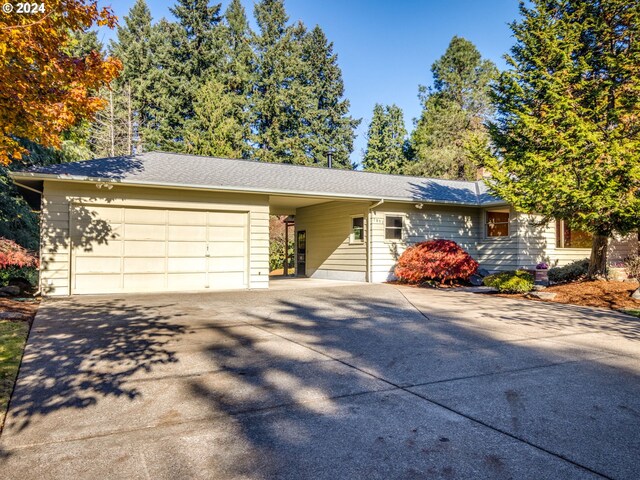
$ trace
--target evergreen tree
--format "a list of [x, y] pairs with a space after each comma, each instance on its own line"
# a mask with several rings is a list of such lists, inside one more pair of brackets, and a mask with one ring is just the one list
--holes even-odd
[[233, 129], [236, 133], [227, 137], [235, 140], [227, 146], [235, 158], [251, 158], [253, 152], [251, 144], [251, 135], [252, 113], [250, 104], [254, 78], [253, 72], [254, 56], [251, 44], [251, 32], [244, 8], [239, 0], [232, 0], [225, 12], [220, 35], [221, 39], [220, 44], [222, 59], [217, 75], [225, 86], [225, 90], [230, 96], [229, 100], [230, 106], [225, 111], [225, 115]]
[[605, 273], [608, 238], [615, 232], [626, 233], [640, 227], [640, 111], [640, 3], [625, 0], [533, 0], [531, 9], [521, 5], [522, 20], [511, 25], [517, 43], [506, 58], [510, 69], [502, 74], [493, 96], [499, 114], [489, 130], [496, 149], [495, 156], [484, 154], [486, 165], [493, 177], [490, 184], [494, 192], [522, 211], [541, 214], [545, 222], [555, 218], [564, 219], [575, 227], [593, 232], [594, 236], [589, 274], [596, 277]]
[[303, 84], [300, 73], [303, 69], [302, 54], [302, 40], [305, 34], [304, 27], [300, 24], [293, 26], [287, 25], [288, 18], [285, 11], [283, 0], [262, 0], [255, 6], [255, 15], [259, 30], [253, 37], [256, 59], [256, 78], [253, 95], [252, 108], [254, 115], [254, 141], [256, 148], [255, 155], [258, 160], [270, 162], [305, 164], [309, 162], [305, 149], [303, 121], [304, 110], [311, 104], [311, 90]]
[[397, 105], [385, 106], [375, 104], [372, 120], [369, 126], [367, 137], [368, 141], [363, 160], [363, 168], [368, 171], [398, 174], [403, 173], [405, 165], [405, 146], [407, 133], [405, 128], [402, 110]]
[[184, 43], [185, 31], [175, 22], [171, 22], [163, 19], [153, 26], [150, 44], [150, 49], [153, 60], [149, 77], [151, 83], [149, 90], [151, 97], [148, 108], [148, 119], [141, 129], [141, 134], [144, 139], [145, 148], [169, 151], [184, 151], [183, 135], [184, 122], [193, 117], [194, 86], [199, 84], [202, 79], [191, 79], [185, 76], [184, 60], [179, 53], [181, 47]]
[[[35, 250], [38, 246], [39, 240], [39, 222], [37, 216], [18, 191], [8, 174], [8, 169], [4, 166], [0, 164], [0, 237], [8, 238], [15, 241], [26, 248]], [[37, 146], [41, 149], [56, 152], [54, 149]], [[50, 158], [52, 153], [48, 152], [46, 157]]]
[[411, 138], [411, 149], [414, 159], [407, 170], [412, 174], [457, 179], [475, 179], [476, 167], [470, 152], [470, 145], [487, 144], [488, 137], [484, 123], [492, 113], [489, 97], [489, 85], [497, 74], [497, 69], [492, 62], [483, 59], [474, 45], [466, 39], [454, 36], [444, 55], [433, 64], [432, 69], [434, 80], [433, 88], [420, 87], [420, 98], [424, 108], [421, 117], [417, 122]]
[[238, 118], [243, 116], [244, 112], [237, 110], [243, 106], [237, 100], [237, 95], [230, 91], [228, 85], [214, 76], [210, 76], [208, 81], [197, 91], [194, 106], [194, 118], [187, 121], [185, 127], [185, 147], [188, 152], [203, 155], [231, 158], [242, 158], [246, 147], [246, 124], [239, 123]]
[[213, 6], [209, 5], [210, 0], [177, 0], [176, 4], [170, 11], [176, 18], [184, 33], [178, 48], [178, 54], [183, 61], [186, 77], [191, 81], [197, 83], [204, 78], [206, 73], [216, 64], [220, 54], [216, 28], [221, 21], [220, 10], [222, 5], [218, 4]]
[[333, 156], [333, 165], [345, 168], [352, 168], [349, 156], [353, 149], [354, 131], [362, 120], [356, 120], [349, 116], [349, 101], [344, 98], [344, 85], [341, 71], [337, 63], [337, 55], [333, 53], [333, 44], [329, 43], [321, 27], [317, 26], [303, 38], [303, 84], [310, 88], [309, 97], [312, 103], [305, 109], [304, 127], [306, 131], [306, 152], [309, 162], [326, 164], [328, 151], [332, 150]]
[[[115, 89], [131, 88], [131, 97], [134, 121], [136, 128], [140, 133], [147, 129], [150, 122], [150, 109], [154, 98], [152, 72], [154, 58], [151, 47], [152, 37], [152, 17], [145, 0], [136, 0], [128, 15], [124, 17], [124, 24], [117, 28], [117, 41], [111, 41], [110, 48], [113, 55], [121, 60], [123, 67], [121, 74], [115, 82]], [[136, 150], [140, 152], [145, 141], [142, 135], [137, 134]]]
[[[168, 114], [178, 120], [186, 121], [194, 117], [194, 104], [196, 92], [205, 83], [212, 68], [219, 64], [221, 54], [220, 49], [218, 26], [221, 20], [220, 13], [221, 4], [209, 6], [210, 0], [177, 0], [176, 5], [169, 10], [176, 18], [181, 31], [177, 36], [174, 31], [169, 33], [173, 48], [170, 54], [174, 57], [172, 61], [180, 64], [181, 90], [173, 93], [175, 102], [170, 102], [175, 105], [178, 111]], [[178, 124], [175, 136], [180, 143], [182, 125]], [[164, 34], [163, 29], [158, 29], [159, 33]]]

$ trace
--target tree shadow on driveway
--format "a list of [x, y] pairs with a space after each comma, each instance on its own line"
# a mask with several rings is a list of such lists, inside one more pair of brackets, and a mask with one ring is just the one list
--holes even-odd
[[186, 331], [185, 326], [172, 323], [172, 317], [158, 314], [157, 307], [153, 308], [124, 301], [106, 300], [86, 304], [69, 300], [48, 300], [38, 313], [32, 328], [21, 366], [18, 382], [10, 403], [10, 414], [4, 427], [16, 433], [26, 428], [34, 418], [62, 409], [85, 409], [108, 397], [119, 397], [136, 398], [140, 393], [135, 387], [124, 385], [128, 378], [140, 371], [148, 371], [157, 365], [177, 362], [175, 352], [166, 346], [167, 342]]
[[[189, 294], [71, 302], [52, 302], [39, 332], [37, 321], [29, 341], [36, 350], [28, 351], [11, 412], [11, 432], [29, 432], [29, 438], [47, 437], [48, 444], [11, 451], [11, 470], [27, 477], [95, 459], [90, 465], [109, 464], [109, 477], [134, 477], [131, 470], [118, 470], [115, 451], [124, 447], [131, 463], [145, 461], [145, 472], [152, 478], [591, 478], [590, 469], [623, 479], [633, 473], [638, 422], [633, 412], [640, 410], [639, 368], [625, 357], [558, 340], [563, 330], [552, 326], [565, 321], [557, 311], [529, 313], [523, 331], [509, 309], [518, 305], [483, 307], [477, 297], [454, 294], [442, 301], [427, 292], [407, 296], [427, 314], [422, 315], [395, 287], [370, 285], [301, 291]], [[56, 439], [46, 426], [53, 417], [70, 424]], [[47, 455], [39, 458], [34, 452], [40, 447]]]

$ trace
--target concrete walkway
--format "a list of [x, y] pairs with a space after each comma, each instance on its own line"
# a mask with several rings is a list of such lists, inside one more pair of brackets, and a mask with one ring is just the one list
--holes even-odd
[[89, 297], [45, 301], [35, 321], [0, 444], [1, 472], [10, 478], [284, 479], [551, 478], [574, 479], [602, 478], [637, 479], [640, 473], [640, 320], [607, 311], [505, 299], [492, 296], [381, 285], [346, 284], [299, 288], [255, 292]]

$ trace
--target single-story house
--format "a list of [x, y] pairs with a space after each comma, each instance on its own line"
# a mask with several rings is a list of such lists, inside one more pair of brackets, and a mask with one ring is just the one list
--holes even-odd
[[[300, 276], [381, 283], [392, 278], [397, 256], [410, 244], [432, 238], [454, 239], [489, 271], [531, 267], [542, 261], [561, 265], [590, 255], [590, 237], [559, 222], [535, 227], [531, 216], [518, 213], [503, 201], [490, 195], [484, 182], [456, 181], [196, 156], [161, 152], [151, 152], [129, 157], [119, 157], [40, 167], [10, 174], [31, 203], [41, 208], [41, 290], [48, 295], [92, 294], [220, 289], [263, 288], [269, 287], [269, 214], [295, 216], [296, 270]], [[610, 261], [618, 261], [639, 249], [636, 236], [610, 241]]]

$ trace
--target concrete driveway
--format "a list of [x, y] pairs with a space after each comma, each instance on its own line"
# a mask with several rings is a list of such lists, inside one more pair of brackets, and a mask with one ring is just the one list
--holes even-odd
[[311, 289], [303, 282], [261, 292], [84, 297], [45, 301], [36, 319], [0, 443], [3, 475], [18, 479], [64, 478], [353, 479], [493, 478], [538, 479], [638, 478], [640, 474], [640, 320], [606, 311], [505, 299], [484, 295], [378, 285], [315, 283]]

